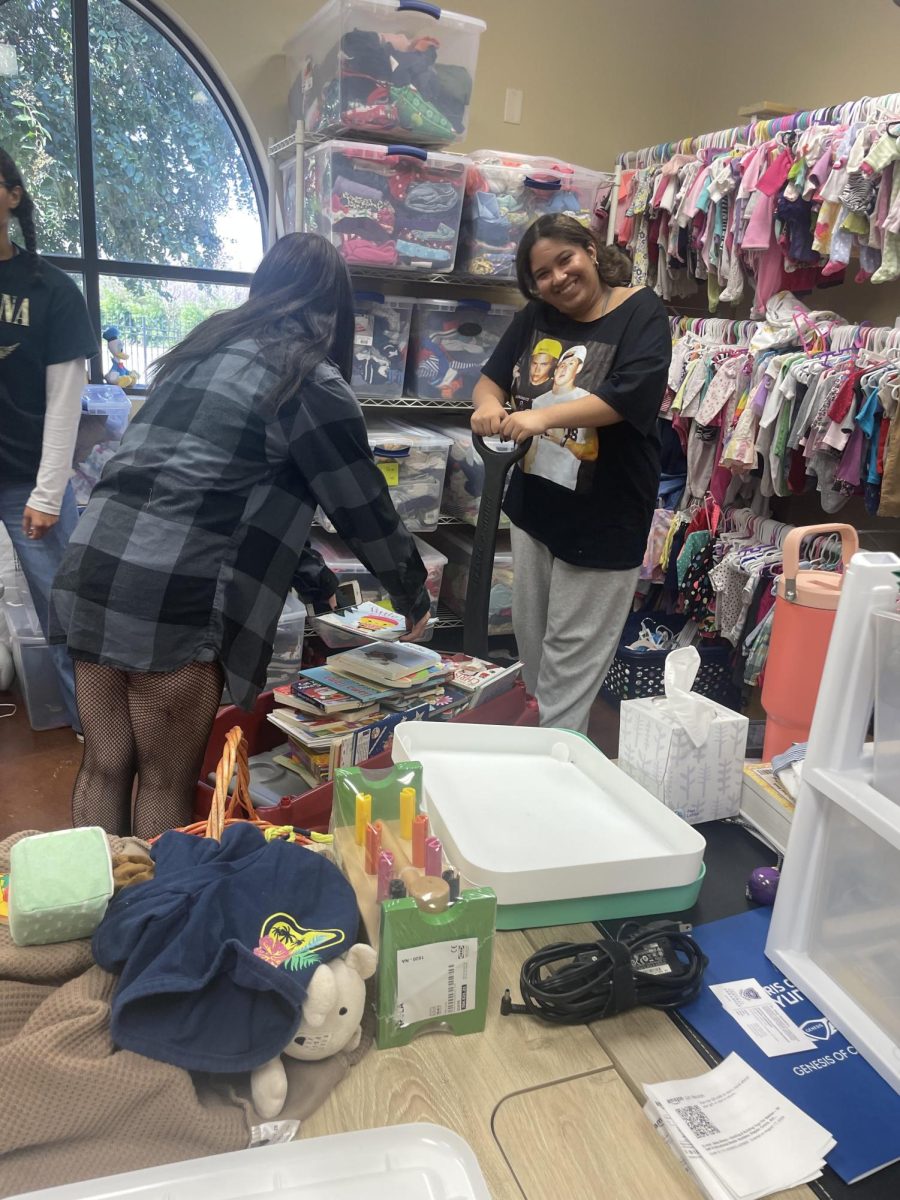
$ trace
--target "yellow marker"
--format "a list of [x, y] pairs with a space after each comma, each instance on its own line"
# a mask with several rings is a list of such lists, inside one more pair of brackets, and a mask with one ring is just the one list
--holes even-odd
[[401, 838], [411, 841], [413, 820], [416, 814], [416, 792], [414, 787], [405, 787], [401, 790], [399, 799], [400, 807], [399, 825]]
[[356, 798], [355, 823], [355, 841], [360, 847], [365, 844], [366, 827], [371, 821], [371, 814], [372, 798], [370, 794], [357, 793]]

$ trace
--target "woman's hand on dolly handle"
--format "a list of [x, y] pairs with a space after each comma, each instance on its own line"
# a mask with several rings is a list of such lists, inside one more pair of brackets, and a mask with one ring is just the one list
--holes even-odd
[[506, 414], [499, 430], [500, 434], [504, 439], [511, 440], [518, 444], [528, 439], [545, 433], [548, 427], [545, 410], [527, 409]]
[[502, 424], [508, 414], [506, 409], [501, 402], [493, 398], [488, 398], [480, 403], [471, 416], [470, 424], [473, 432], [484, 437], [498, 434]]

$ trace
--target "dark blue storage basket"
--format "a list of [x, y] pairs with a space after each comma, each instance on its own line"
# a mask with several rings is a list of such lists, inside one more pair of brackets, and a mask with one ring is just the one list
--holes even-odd
[[[610, 703], [617, 704], [623, 700], [664, 695], [664, 662], [671, 648], [656, 651], [631, 650], [626, 647], [638, 639], [643, 621], [669, 629], [676, 636], [687, 621], [683, 615], [636, 613], [628, 618], [619, 646], [601, 690], [601, 696]], [[724, 639], [704, 640], [697, 644], [701, 662], [693, 691], [731, 709], [740, 710], [741, 690], [734, 683], [732, 662], [734, 647]]]

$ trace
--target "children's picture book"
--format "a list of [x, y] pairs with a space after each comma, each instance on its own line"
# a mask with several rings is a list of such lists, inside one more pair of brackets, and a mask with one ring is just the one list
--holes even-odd
[[393, 694], [393, 688], [380, 686], [368, 681], [352, 677], [324, 666], [307, 668], [299, 672], [298, 679], [290, 688], [298, 697], [301, 693], [299, 689], [303, 682], [308, 682], [326, 687], [342, 693], [364, 704], [375, 703]]
[[439, 654], [425, 647], [412, 643], [398, 643], [389, 645], [371, 644], [351, 649], [329, 657], [327, 663], [331, 669], [340, 671], [347, 670], [353, 674], [402, 687], [426, 682], [432, 677], [443, 677], [449, 673]]
[[402, 615], [371, 602], [365, 602], [360, 605], [337, 612], [324, 613], [315, 617], [317, 624], [337, 629], [344, 633], [371, 640], [390, 641], [399, 639], [406, 631], [406, 620]]
[[508, 666], [502, 666], [470, 656], [458, 655], [448, 658], [446, 661], [452, 672], [451, 679], [453, 685], [469, 692], [477, 692], [486, 685], [500, 679], [510, 678], [513, 682], [521, 670], [521, 664], [517, 662]]
[[364, 705], [362, 701], [328, 686], [316, 684], [311, 681], [296, 681], [292, 684], [276, 686], [273, 690], [276, 703], [295, 708], [306, 713], [323, 715], [343, 711], [350, 711], [358, 709]]

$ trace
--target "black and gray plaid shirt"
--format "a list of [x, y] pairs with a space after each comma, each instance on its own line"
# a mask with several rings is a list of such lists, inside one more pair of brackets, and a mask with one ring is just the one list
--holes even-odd
[[267, 423], [258, 406], [276, 379], [253, 341], [242, 341], [178, 373], [155, 389], [127, 430], [119, 451], [107, 466], [72, 537], [54, 585], [51, 603], [51, 641], [66, 642], [73, 657], [134, 671], [171, 671], [191, 661], [221, 661], [232, 698], [249, 709], [263, 686], [277, 621], [303, 551], [317, 502], [330, 517], [341, 537], [388, 591], [397, 609], [417, 620], [427, 611], [426, 572], [412, 539], [395, 512], [385, 480], [372, 458], [360, 405], [332, 364], [319, 365], [295, 395]]

